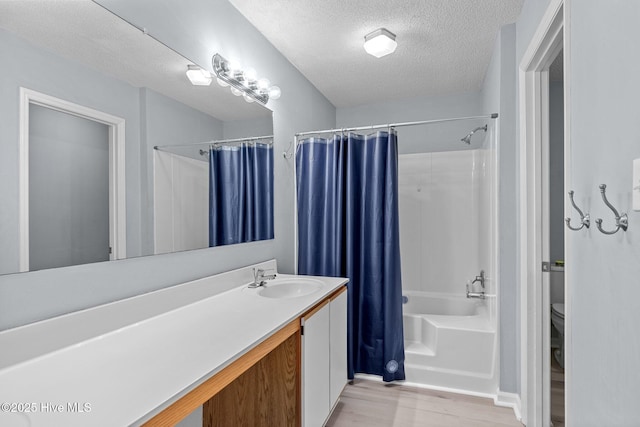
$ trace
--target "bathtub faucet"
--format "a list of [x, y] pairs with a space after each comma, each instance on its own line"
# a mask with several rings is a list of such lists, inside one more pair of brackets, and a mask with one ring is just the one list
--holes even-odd
[[[480, 275], [475, 277], [475, 278], [470, 285], [469, 281], [466, 285], [466, 298], [476, 298], [485, 299], [485, 294], [484, 290], [485, 286], [484, 281], [485, 281], [484, 270], [481, 270]], [[474, 283], [480, 282], [483, 291], [478, 292], [474, 292], [470, 290]]]
[[477, 282], [480, 282], [482, 288], [484, 291], [485, 285], [485, 279], [484, 270], [480, 270], [480, 275], [475, 277], [475, 278], [471, 283], [472, 285]]

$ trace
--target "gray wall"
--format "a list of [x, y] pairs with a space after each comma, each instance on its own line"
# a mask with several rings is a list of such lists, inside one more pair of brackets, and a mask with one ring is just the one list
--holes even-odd
[[[140, 225], [140, 189], [139, 168], [140, 160], [139, 140], [140, 136], [138, 90], [123, 82], [107, 77], [79, 64], [63, 59], [48, 52], [34, 47], [25, 41], [5, 31], [0, 29], [0, 58], [10, 58], [0, 74], [0, 122], [0, 222], [0, 274], [19, 271], [18, 247], [19, 237], [18, 185], [19, 119], [19, 87], [24, 87], [126, 119], [126, 154], [127, 253], [131, 255], [141, 254]], [[0, 309], [0, 329], [2, 329], [4, 313]], [[4, 287], [0, 278], [0, 292]]]
[[225, 121], [223, 124], [223, 138], [230, 139], [253, 136], [254, 137], [272, 135], [273, 133], [273, 120], [271, 116], [266, 118], [261, 118], [249, 120]]
[[[482, 115], [482, 99], [479, 92], [470, 92], [453, 95], [402, 100], [345, 108], [338, 108], [336, 112], [336, 123], [338, 127], [350, 127], [407, 122]], [[485, 134], [481, 132], [474, 136], [471, 145], [465, 144], [459, 140], [476, 127], [486, 124], [490, 119], [461, 121], [397, 128], [399, 145], [399, 152], [403, 154], [442, 151], [474, 149], [481, 147]]]
[[109, 127], [104, 124], [37, 105], [29, 105], [29, 267], [31, 271], [49, 268], [61, 267], [110, 260], [109, 208]]
[[[277, 258], [280, 271], [293, 272], [294, 239], [292, 226], [294, 199], [292, 162], [276, 154], [274, 167], [275, 183], [275, 240], [257, 242], [171, 254], [10, 275], [0, 276], [0, 330], [143, 293], [272, 258]], [[207, 65], [215, 51], [230, 57], [249, 58], [256, 69], [282, 88], [282, 97], [268, 105], [274, 112], [275, 153], [280, 153], [287, 148], [296, 131], [335, 127], [335, 109], [277, 50], [226, 1], [191, 0], [180, 2], [167, 2], [161, 7], [154, 1], [119, 4], [132, 22], [144, 20], [144, 25], [167, 44], [199, 63]], [[18, 115], [16, 79], [26, 86], [116, 115], [127, 118], [127, 167], [135, 164], [135, 171], [127, 171], [127, 204], [135, 209], [128, 223], [140, 228], [141, 212], [139, 204], [141, 183], [145, 175], [140, 169], [142, 151], [139, 142], [141, 131], [135, 124], [140, 113], [139, 91], [117, 81], [107, 84], [81, 68], [55, 67], [58, 58], [51, 58], [52, 65], [45, 74], [40, 71], [41, 52], [33, 56], [33, 48], [9, 35], [10, 42], [0, 41], [0, 56], [7, 58], [19, 58], [26, 56], [32, 66], [11, 70], [13, 78], [7, 81], [5, 70], [0, 76], [0, 91], [13, 95], [0, 98], [0, 114], [9, 119], [10, 126], [3, 128], [0, 162], [0, 197], [17, 199], [17, 142]], [[2, 203], [2, 232], [17, 240], [17, 207], [7, 207]], [[90, 94], [100, 91], [100, 99], [107, 93], [109, 101], [93, 99]], [[131, 111], [120, 111], [123, 105], [136, 105]], [[14, 225], [4, 221], [6, 211], [6, 218], [11, 217]], [[130, 192], [136, 195], [130, 203]], [[138, 236], [137, 247], [139, 252], [140, 240]]]
[[[629, 213], [629, 231], [611, 236], [602, 235], [595, 227], [579, 232], [567, 232], [566, 287], [569, 304], [565, 315], [570, 319], [572, 339], [567, 342], [566, 362], [572, 369], [566, 380], [567, 400], [567, 422], [577, 426], [635, 426], [640, 418], [640, 406], [636, 403], [640, 392], [640, 336], [637, 332], [640, 316], [636, 296], [640, 273], [640, 214], [631, 210], [631, 160], [640, 157], [640, 142], [637, 129], [640, 59], [633, 48], [633, 41], [640, 39], [637, 18], [640, 14], [640, 3], [629, 0], [606, 2], [595, 0], [570, 1], [568, 21], [570, 42], [568, 54], [572, 63], [566, 83], [570, 85], [569, 110], [571, 155], [567, 160], [569, 186], [592, 218], [604, 218], [605, 226], [611, 228], [613, 223], [612, 213], [601, 202], [598, 184], [607, 183], [609, 200], [621, 211]], [[550, 1], [525, 2], [517, 27], [516, 69]]]
[[[521, 148], [519, 144], [519, 98], [517, 72], [523, 56], [551, 0], [524, 1], [520, 16], [511, 31], [515, 32], [515, 36], [507, 37], [511, 44], [510, 57], [503, 59], [506, 81], [502, 84], [503, 90], [501, 97], [504, 106], [502, 119], [511, 113], [512, 132], [514, 143], [512, 147], [505, 143], [506, 139], [501, 137], [500, 182], [501, 182], [500, 197], [501, 247], [500, 254], [502, 290], [501, 304], [501, 316], [505, 316], [509, 310], [513, 313], [513, 317], [507, 317], [501, 320], [501, 339], [509, 343], [510, 337], [514, 338], [512, 351], [508, 351], [504, 345], [501, 351], [501, 364], [510, 365], [515, 376], [515, 390], [511, 390], [514, 384], [502, 383], [507, 380], [501, 377], [501, 388], [505, 391], [514, 391], [521, 394], [521, 338], [520, 307], [521, 289], [520, 276], [521, 272], [520, 259], [520, 240], [519, 231], [521, 226], [519, 200], [520, 170], [519, 165]], [[508, 296], [509, 281], [513, 281], [512, 295]], [[514, 318], [514, 324], [508, 324], [509, 318]], [[502, 300], [503, 296], [509, 300]]]
[[[566, 193], [564, 189], [564, 107], [563, 82], [550, 82], [549, 97], [550, 116], [549, 121], [549, 178], [550, 186], [549, 190], [550, 204], [550, 263], [559, 260], [564, 260], [564, 235], [565, 231], [564, 216], [564, 201]], [[574, 227], [577, 222], [573, 221]]]
[[517, 175], [518, 171], [515, 104], [516, 81], [515, 66], [515, 25], [511, 24], [503, 27], [496, 38], [493, 54], [482, 89], [484, 112], [499, 111], [499, 122], [498, 164], [499, 176], [499, 257], [499, 293], [500, 379], [499, 387], [502, 392], [519, 393], [520, 368], [519, 325], [519, 282], [516, 269], [517, 261], [517, 214], [518, 196], [516, 192]]
[[[293, 161], [285, 159], [278, 154], [286, 150], [291, 142], [295, 133], [305, 130], [331, 128], [335, 126], [335, 109], [325, 97], [303, 76], [226, 0], [188, 0], [179, 2], [148, 0], [139, 0], [134, 3], [117, 0], [100, 0], [100, 3], [136, 25], [147, 29], [149, 33], [197, 64], [211, 70], [211, 57], [216, 52], [227, 58], [236, 58], [243, 63], [252, 65], [260, 74], [265, 76], [282, 89], [282, 98], [269, 102], [268, 106], [274, 113], [273, 121], [275, 138], [274, 145], [275, 228], [275, 240], [264, 251], [257, 253], [265, 259], [276, 257], [281, 270], [291, 273], [294, 269], [294, 235], [291, 225], [294, 221]], [[220, 260], [221, 265], [225, 265], [227, 260]]]
[[640, 56], [635, 46], [640, 38], [640, 2], [629, 0], [603, 2], [598, 0], [571, 1], [570, 18], [570, 69], [566, 84], [570, 85], [569, 106], [570, 110], [571, 154], [569, 158], [569, 184], [593, 218], [603, 218], [605, 228], [613, 228], [613, 216], [600, 199], [598, 184], [607, 183], [607, 194], [612, 204], [629, 215], [629, 230], [612, 236], [603, 235], [593, 225], [589, 231], [567, 232], [568, 255], [566, 273], [570, 303], [567, 314], [571, 319], [572, 340], [567, 343], [572, 370], [568, 382], [568, 421], [574, 426], [636, 426], [640, 417], [640, 336], [638, 329], [640, 314], [637, 292], [640, 284], [640, 212], [631, 211], [632, 160], [640, 157], [640, 135], [638, 128], [640, 85]]

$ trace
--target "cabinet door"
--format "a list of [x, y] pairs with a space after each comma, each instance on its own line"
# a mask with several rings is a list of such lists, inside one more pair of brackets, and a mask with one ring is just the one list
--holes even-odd
[[303, 411], [302, 415], [304, 427], [321, 427], [328, 417], [331, 408], [329, 399], [330, 393], [329, 386], [330, 382], [329, 369], [329, 339], [330, 329], [329, 325], [330, 307], [327, 303], [322, 308], [303, 319], [302, 353], [303, 391], [302, 399], [303, 403]]
[[345, 291], [332, 300], [330, 304], [330, 407], [334, 407], [347, 382], [347, 292]]

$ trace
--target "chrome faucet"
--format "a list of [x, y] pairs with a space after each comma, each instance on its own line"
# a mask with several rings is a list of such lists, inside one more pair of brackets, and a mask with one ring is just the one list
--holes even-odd
[[484, 291], [485, 285], [485, 279], [484, 270], [480, 270], [480, 275], [475, 277], [475, 278], [471, 283], [472, 285], [477, 282], [480, 282], [482, 288]]
[[481, 288], [482, 286], [482, 291], [478, 292], [472, 292], [470, 289], [470, 284], [467, 282], [466, 289], [466, 294], [467, 298], [476, 298], [485, 299], [485, 291], [484, 293], [485, 285], [485, 279], [484, 270], [480, 270], [480, 275], [475, 277], [475, 279], [471, 282], [471, 287], [475, 282], [480, 282]]
[[268, 271], [273, 271], [272, 269], [268, 270], [260, 269], [253, 268], [254, 280], [255, 281], [248, 286], [250, 288], [254, 288], [266, 285], [266, 280], [272, 280], [276, 278], [276, 274], [268, 274], [270, 275], [264, 274]]

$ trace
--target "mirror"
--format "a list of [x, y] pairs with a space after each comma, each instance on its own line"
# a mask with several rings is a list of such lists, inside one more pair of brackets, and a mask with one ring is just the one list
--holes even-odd
[[155, 252], [160, 253], [233, 244], [274, 238], [273, 204], [273, 137], [266, 136], [250, 138], [234, 138], [202, 144], [163, 146], [156, 147], [154, 172]]
[[[25, 186], [24, 165], [31, 166], [30, 174], [36, 173], [39, 164], [54, 160], [62, 154], [53, 142], [35, 133], [31, 139], [28, 125], [29, 111], [39, 107], [93, 120], [106, 126], [114, 148], [105, 158], [103, 146], [100, 168], [102, 175], [102, 194], [109, 191], [110, 230], [107, 259], [117, 259], [204, 247], [182, 244], [158, 247], [158, 218], [164, 214], [156, 210], [156, 171], [158, 151], [153, 147], [182, 145], [190, 148], [194, 143], [273, 135], [272, 112], [262, 105], [247, 102], [214, 83], [210, 86], [193, 86], [186, 77], [187, 66], [194, 63], [93, 2], [56, 2], [36, 0], [27, 2], [0, 2], [0, 48], [7, 59], [0, 81], [4, 95], [0, 101], [0, 134], [3, 142], [0, 148], [0, 199], [0, 274], [27, 271], [22, 260], [31, 253], [42, 253], [47, 248], [36, 239], [28, 239], [29, 216], [41, 218], [40, 230], [47, 226], [46, 213], [33, 211], [25, 219], [25, 206], [38, 209], [38, 203], [29, 202], [29, 187]], [[44, 157], [30, 162], [21, 143], [24, 134]], [[46, 258], [60, 251], [63, 237], [59, 234], [49, 238]], [[42, 262], [40, 269], [106, 259], [101, 255], [89, 261], [66, 261], [61, 264]], [[86, 188], [78, 206], [93, 203], [85, 198], [93, 191]], [[84, 181], [82, 174], [70, 180], [76, 186]], [[109, 190], [104, 187], [104, 173], [109, 176]], [[108, 117], [104, 120], [93, 118], [91, 112]], [[25, 234], [32, 247], [25, 252]], [[185, 211], [183, 217], [204, 214]], [[69, 201], [76, 194], [69, 185]], [[178, 151], [171, 156], [189, 159]], [[68, 211], [78, 212], [67, 200]], [[204, 183], [198, 182], [198, 186], [208, 186], [208, 174]], [[100, 239], [102, 247], [107, 246], [104, 235]], [[75, 219], [70, 228], [79, 231]], [[195, 230], [208, 237], [208, 230]], [[56, 152], [48, 157], [44, 150]], [[74, 106], [85, 108], [77, 113]]]

